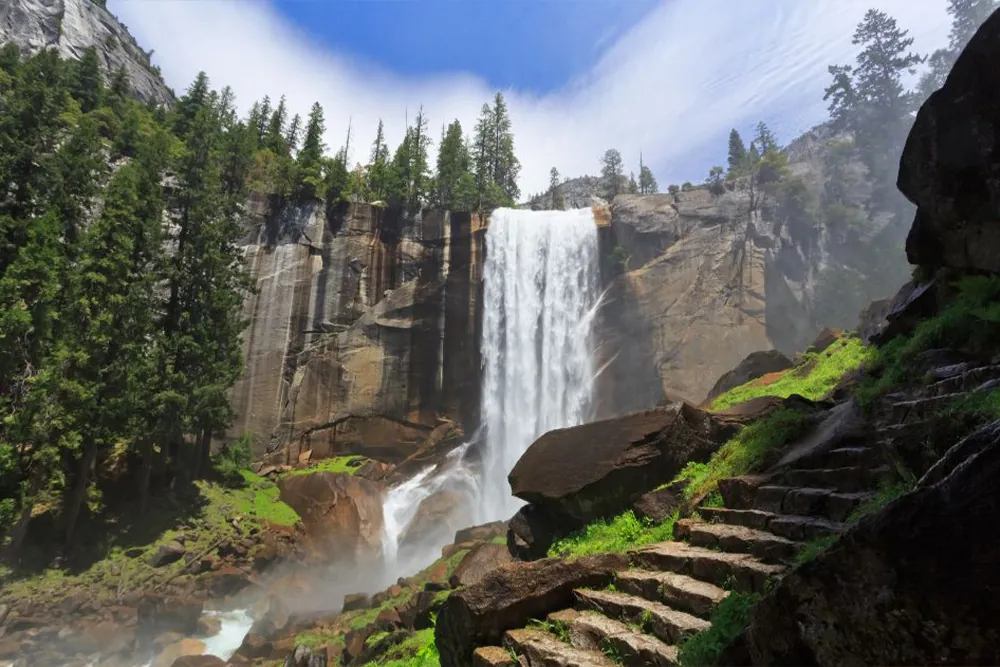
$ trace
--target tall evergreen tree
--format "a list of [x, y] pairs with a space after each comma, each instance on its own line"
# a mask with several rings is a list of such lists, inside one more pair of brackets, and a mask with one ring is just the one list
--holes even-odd
[[656, 194], [658, 191], [658, 185], [656, 180], [648, 165], [643, 164], [640, 168], [639, 183], [639, 190], [641, 194]]
[[438, 154], [436, 183], [437, 187], [437, 201], [439, 206], [451, 210], [467, 210], [460, 207], [457, 195], [459, 185], [463, 178], [469, 171], [469, 157], [466, 147], [461, 125], [457, 119], [447, 126], [443, 134]]
[[287, 154], [288, 150], [285, 137], [287, 117], [286, 98], [282, 95], [277, 106], [273, 112], [269, 120], [265, 138], [265, 146], [277, 155]]
[[80, 60], [76, 62], [72, 68], [72, 72], [70, 89], [72, 95], [79, 103], [82, 111], [86, 113], [98, 108], [102, 103], [104, 95], [104, 83], [100, 68], [99, 59], [95, 46], [89, 46], [83, 53]]
[[730, 133], [729, 137], [728, 160], [728, 176], [733, 177], [738, 176], [745, 165], [748, 153], [746, 147], [742, 138], [737, 130], [733, 128]]
[[604, 181], [605, 195], [609, 202], [613, 200], [616, 195], [622, 192], [624, 164], [620, 152], [615, 149], [608, 149], [604, 154], [602, 158], [602, 163], [601, 176]]
[[301, 117], [299, 114], [295, 114], [289, 124], [285, 137], [285, 142], [290, 153], [298, 150], [298, 143], [301, 131]]
[[321, 162], [325, 148], [323, 137], [325, 130], [325, 122], [321, 105], [317, 102], [312, 105], [308, 119], [302, 146], [297, 155], [296, 162], [296, 195], [301, 200], [309, 199], [315, 197], [320, 190], [323, 182], [322, 166]]
[[550, 181], [549, 190], [551, 206], [552, 210], [563, 210], [565, 207], [565, 201], [561, 186], [560, 175], [556, 167], [552, 167], [550, 171]]

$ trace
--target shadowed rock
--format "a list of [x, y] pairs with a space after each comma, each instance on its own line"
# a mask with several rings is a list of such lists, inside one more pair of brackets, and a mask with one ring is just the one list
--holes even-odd
[[732, 370], [722, 375], [709, 392], [705, 402], [709, 402], [716, 397], [734, 388], [768, 374], [785, 370], [793, 366], [793, 361], [777, 350], [768, 350], [751, 353]]

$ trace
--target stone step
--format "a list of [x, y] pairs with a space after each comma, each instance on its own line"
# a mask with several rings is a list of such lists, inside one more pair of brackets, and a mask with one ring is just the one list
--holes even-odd
[[615, 663], [599, 651], [588, 651], [575, 648], [547, 632], [532, 628], [508, 630], [504, 636], [504, 647], [514, 651], [522, 660], [521, 664], [527, 667], [614, 667]]
[[512, 658], [509, 651], [499, 646], [482, 646], [476, 648], [473, 653], [473, 667], [518, 667], [517, 661]]
[[630, 554], [634, 565], [646, 569], [674, 572], [738, 591], [764, 593], [768, 579], [786, 570], [784, 566], [764, 563], [750, 555], [722, 552], [695, 546], [681, 542], [664, 542], [642, 548]]
[[760, 530], [764, 530], [793, 541], [808, 541], [816, 538], [842, 533], [846, 528], [846, 524], [816, 517], [780, 514], [759, 510], [737, 510], [725, 508], [702, 508], [697, 511], [706, 519], [713, 522], [732, 525], [739, 525]]
[[850, 467], [803, 469], [793, 469], [782, 472], [774, 480], [778, 485], [794, 487], [827, 488], [841, 492], [858, 492], [872, 489], [877, 487], [880, 481], [890, 475], [890, 470], [887, 465], [874, 468], [859, 466]]
[[593, 611], [564, 610], [550, 615], [548, 620], [564, 625], [567, 631], [569, 643], [576, 648], [585, 650], [600, 651], [625, 665], [651, 665], [657, 667], [673, 667], [679, 664], [678, 660], [679, 648], [674, 645], [669, 645], [622, 622]]
[[643, 631], [651, 633], [664, 642], [671, 644], [678, 644], [688, 637], [708, 629], [711, 625], [708, 621], [643, 598], [625, 593], [607, 590], [575, 589], [574, 594], [579, 609], [598, 612], [607, 616], [639, 626]]
[[674, 539], [685, 540], [695, 546], [720, 549], [726, 552], [750, 554], [766, 563], [782, 563], [792, 559], [799, 550], [799, 546], [794, 542], [769, 532], [743, 526], [708, 523], [694, 519], [683, 519], [676, 522], [674, 529]]
[[1000, 365], [989, 365], [968, 369], [966, 364], [957, 364], [952, 366], [938, 369], [934, 372], [940, 380], [930, 385], [927, 390], [930, 395], [937, 396], [971, 391], [980, 388], [984, 382], [1000, 378]]
[[955, 392], [895, 402], [891, 404], [890, 413], [890, 418], [897, 423], [922, 420], [940, 411], [957, 398], [963, 396], [965, 392]]
[[811, 455], [795, 462], [796, 469], [833, 469], [845, 467], [872, 467], [877, 464], [879, 457], [878, 451], [872, 447], [862, 446], [849, 446], [830, 450]]
[[757, 509], [777, 513], [815, 516], [841, 522], [847, 518], [856, 506], [874, 494], [865, 492], [841, 493], [828, 489], [780, 486], [760, 486], [756, 492], [753, 509]]
[[636, 569], [620, 571], [615, 578], [615, 586], [620, 591], [641, 597], [654, 602], [660, 602], [673, 608], [701, 617], [707, 618], [716, 605], [730, 593], [712, 584], [677, 573]]

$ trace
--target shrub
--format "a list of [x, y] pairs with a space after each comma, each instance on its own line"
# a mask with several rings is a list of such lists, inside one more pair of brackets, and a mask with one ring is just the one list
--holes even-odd
[[670, 540], [673, 536], [673, 527], [678, 517], [677, 513], [660, 524], [640, 520], [629, 510], [609, 520], [599, 520], [572, 534], [556, 542], [550, 549], [548, 555], [567, 557], [587, 555], [606, 552], [621, 552], [641, 545]]
[[711, 615], [711, 628], [689, 638], [683, 643], [680, 650], [679, 661], [682, 667], [703, 667], [717, 664], [720, 656], [725, 648], [748, 627], [751, 611], [760, 598], [758, 594], [732, 592], [720, 602]]

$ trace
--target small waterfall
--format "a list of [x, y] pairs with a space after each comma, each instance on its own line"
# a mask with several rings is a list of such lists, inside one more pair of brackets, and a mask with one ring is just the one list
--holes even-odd
[[580, 424], [590, 416], [594, 374], [590, 334], [598, 300], [598, 234], [591, 208], [566, 211], [532, 211], [500, 209], [493, 212], [486, 236], [487, 251], [484, 272], [483, 331], [481, 345], [484, 369], [481, 403], [482, 420], [487, 434], [478, 517], [482, 522], [509, 518], [522, 504], [510, 494], [506, 476], [529, 445], [540, 435], [550, 430]]

